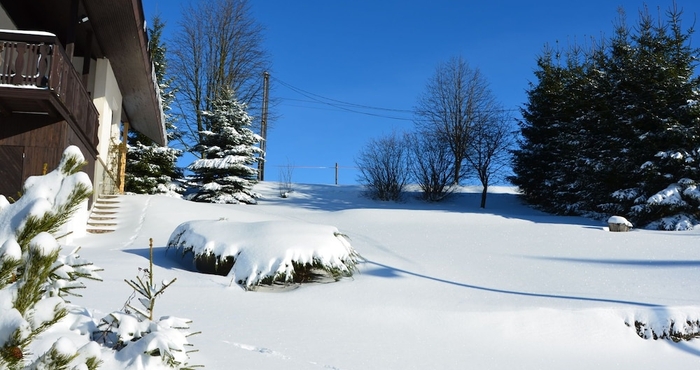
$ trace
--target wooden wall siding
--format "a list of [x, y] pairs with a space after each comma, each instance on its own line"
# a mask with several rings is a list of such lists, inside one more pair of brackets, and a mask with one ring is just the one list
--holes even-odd
[[46, 147], [38, 147], [28, 146], [24, 148], [24, 164], [22, 174], [23, 180], [31, 176], [38, 176], [43, 174], [44, 164], [46, 164], [46, 169], [47, 173], [53, 171], [58, 165], [60, 161], [63, 149]]
[[18, 199], [18, 194], [21, 190], [23, 182], [22, 175], [23, 159], [23, 148], [16, 146], [0, 146], [0, 161], [3, 165], [0, 168], [0, 194], [10, 197], [14, 199]]
[[60, 120], [52, 119], [48, 116], [26, 114], [24, 115], [16, 114], [9, 117], [0, 117], [0, 145], [37, 146], [59, 147], [65, 140], [63, 139], [64, 133], [62, 127], [59, 123], [64, 121]]
[[[78, 146], [88, 163], [83, 169], [94, 184], [94, 173], [96, 157], [96, 150], [87, 146], [81, 137], [67, 121], [62, 121], [46, 123], [48, 116], [24, 115], [13, 115], [14, 119], [23, 116], [24, 120], [19, 120], [24, 124], [12, 124], [5, 119], [0, 118], [0, 148], [15, 148], [9, 149], [7, 160], [16, 160], [11, 165], [2, 166], [3, 170], [2, 174], [6, 174], [8, 181], [4, 181], [5, 176], [0, 177], [0, 189], [8, 189], [15, 195], [21, 188], [22, 184], [27, 177], [35, 175], [41, 175], [45, 164], [50, 172], [57, 167], [65, 148], [71, 145]], [[19, 149], [19, 157], [13, 154]], [[18, 184], [16, 179], [20, 179]]]

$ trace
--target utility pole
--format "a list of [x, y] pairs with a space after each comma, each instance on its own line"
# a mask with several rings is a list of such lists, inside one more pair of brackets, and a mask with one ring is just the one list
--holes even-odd
[[266, 70], [263, 74], [264, 79], [263, 84], [263, 97], [261, 117], [261, 132], [262, 140], [260, 144], [260, 147], [262, 151], [258, 164], [258, 181], [264, 181], [265, 158], [266, 156], [267, 129], [268, 111], [269, 89], [269, 80], [270, 74]]

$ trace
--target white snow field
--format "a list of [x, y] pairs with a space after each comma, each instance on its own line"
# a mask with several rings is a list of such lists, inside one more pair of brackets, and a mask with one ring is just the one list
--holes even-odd
[[[669, 232], [642, 230], [612, 233], [604, 223], [583, 218], [550, 216], [522, 205], [511, 188], [492, 188], [485, 211], [478, 208], [480, 188], [465, 188], [443, 203], [424, 203], [410, 195], [401, 203], [378, 202], [362, 197], [358, 186], [295, 185], [288, 199], [280, 198], [276, 183], [264, 182], [253, 189], [264, 196], [256, 206], [204, 204], [163, 196], [132, 195], [119, 197], [118, 229], [112, 233], [87, 235], [75, 240], [82, 257], [101, 267], [103, 282], [87, 281], [83, 296], [71, 302], [89, 308], [97, 318], [122, 307], [132, 291], [124, 281], [148, 266], [148, 239], [154, 238], [156, 281], [178, 279], [155, 304], [155, 317], [170, 315], [193, 320], [191, 329], [202, 333], [189, 339], [200, 352], [192, 354], [191, 364], [200, 364], [209, 369], [575, 369], [611, 369], [698, 368], [700, 364], [700, 341], [643, 340], [634, 329], [635, 318], [661, 330], [671, 317], [678, 324], [700, 319], [700, 230]], [[296, 289], [246, 291], [226, 276], [207, 275], [192, 271], [191, 263], [165, 247], [172, 232], [183, 222], [197, 220], [221, 220], [257, 222], [278, 220], [330, 225], [347, 235], [353, 248], [364, 258], [353, 278], [332, 283], [304, 285]]]

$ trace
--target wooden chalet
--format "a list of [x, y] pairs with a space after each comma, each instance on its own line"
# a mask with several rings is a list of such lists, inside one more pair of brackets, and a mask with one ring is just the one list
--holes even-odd
[[79, 146], [89, 163], [84, 170], [93, 180], [96, 195], [120, 193], [123, 189], [123, 178], [126, 134], [130, 127], [146, 135], [162, 146], [166, 144], [162, 109], [154, 72], [147, 48], [147, 33], [141, 0], [0, 0], [0, 194], [16, 198], [26, 178], [56, 167], [65, 148], [70, 145]]

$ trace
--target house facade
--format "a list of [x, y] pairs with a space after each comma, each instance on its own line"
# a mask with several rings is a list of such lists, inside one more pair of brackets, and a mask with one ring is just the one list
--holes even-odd
[[78, 145], [89, 163], [85, 170], [93, 182], [96, 195], [118, 193], [123, 184], [126, 135], [129, 129], [135, 129], [162, 145], [167, 144], [161, 102], [154, 71], [149, 55], [146, 26], [141, 0], [0, 0], [0, 194], [16, 199], [26, 178], [33, 175], [39, 175], [56, 167], [65, 148], [70, 145]]

